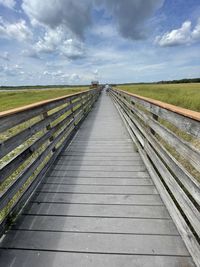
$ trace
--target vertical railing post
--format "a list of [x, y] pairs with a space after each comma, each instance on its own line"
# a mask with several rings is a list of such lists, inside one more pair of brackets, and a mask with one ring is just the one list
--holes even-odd
[[[152, 116], [153, 120], [158, 121], [158, 116], [152, 113]], [[154, 136], [156, 133], [151, 127], [150, 129], [151, 132]]]
[[73, 123], [74, 126], [74, 129], [78, 128], [77, 127], [75, 120], [74, 108], [73, 105], [72, 99], [71, 97], [69, 102], [71, 106], [72, 105], [71, 109], [70, 109], [72, 113], [72, 117], [74, 121], [74, 125]]
[[[89, 105], [89, 101], [88, 103], [90, 96], [90, 95], [87, 91], [86, 97], [86, 101], [87, 103], [88, 101], [87, 106]], [[87, 107], [84, 108], [85, 116], [88, 112], [89, 107], [85, 108]]]
[[[46, 120], [47, 120], [49, 116], [48, 114], [49, 113], [45, 111], [45, 112], [42, 113], [42, 117]], [[49, 121], [49, 123], [46, 127], [46, 131], [50, 131], [51, 129], [51, 124]], [[54, 138], [53, 134], [51, 137], [50, 135], [49, 142], [49, 143], [53, 142]], [[54, 148], [56, 147], [54, 147], [51, 152], [52, 152], [52, 155], [54, 153], [56, 149]]]
[[94, 92], [93, 94], [94, 91], [90, 93], [90, 98], [89, 96], [90, 100], [90, 106], [89, 110], [91, 110], [93, 106], [94, 102]]
[[[85, 104], [84, 100], [85, 94], [82, 94], [81, 97], [81, 106], [83, 113], [83, 117], [85, 117], [86, 113]], [[87, 103], [87, 98], [86, 101]]]

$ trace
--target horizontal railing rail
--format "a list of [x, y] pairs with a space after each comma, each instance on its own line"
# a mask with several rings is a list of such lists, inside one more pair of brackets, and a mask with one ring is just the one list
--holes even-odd
[[34, 191], [61, 151], [71, 140], [80, 125], [91, 109], [100, 94], [100, 89], [94, 89], [75, 94], [57, 98], [52, 100], [48, 100], [4, 112], [0, 112], [0, 236], [5, 230], [23, 207]]
[[111, 88], [110, 93], [120, 114], [122, 117], [135, 143], [158, 190], [186, 245], [197, 266], [200, 266], [200, 185], [199, 181], [200, 167], [200, 113], [187, 110], [157, 101], [131, 94], [121, 90]]

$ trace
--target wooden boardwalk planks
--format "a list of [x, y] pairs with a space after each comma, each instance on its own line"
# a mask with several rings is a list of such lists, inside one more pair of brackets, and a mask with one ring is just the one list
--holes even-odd
[[14, 266], [18, 267], [25, 266], [70, 266], [97, 267], [106, 266], [110, 267], [131, 266], [165, 267], [172, 266], [194, 266], [192, 260], [153, 183], [123, 124], [109, 97], [104, 94], [84, 123], [70, 146], [60, 156], [52, 171], [39, 188], [23, 213], [1, 243], [0, 256], [0, 266]]

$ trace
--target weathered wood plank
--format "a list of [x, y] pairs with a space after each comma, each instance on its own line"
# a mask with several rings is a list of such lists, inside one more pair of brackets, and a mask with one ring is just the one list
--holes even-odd
[[186, 109], [178, 108], [175, 106], [158, 101], [151, 99], [146, 98], [139, 96], [134, 95], [124, 91], [118, 90], [113, 90], [113, 91], [118, 93], [123, 96], [124, 95], [133, 101], [133, 102], [141, 105], [150, 112], [170, 122], [180, 129], [194, 136], [199, 138], [200, 136], [199, 124], [200, 118], [200, 114], [197, 112], [190, 111]]
[[167, 168], [162, 162], [156, 154], [154, 150], [151, 148], [149, 144], [147, 144], [145, 148], [148, 153], [154, 157], [152, 157], [152, 161], [156, 166], [156, 167], [162, 176], [166, 184], [172, 193], [174, 197], [180, 205], [180, 206], [182, 210], [185, 214], [190, 222], [192, 226], [198, 235], [200, 235], [200, 226], [199, 228], [200, 222], [200, 214], [198, 210], [187, 195], [182, 189], [174, 178], [170, 173]]
[[65, 184], [71, 184], [76, 185], [76, 184], [80, 185], [81, 184], [85, 184], [90, 185], [88, 184], [97, 185], [112, 185], [121, 186], [126, 185], [128, 186], [135, 185], [133, 186], [138, 185], [142, 186], [147, 185], [153, 185], [152, 180], [148, 178], [138, 178], [140, 179], [134, 178], [136, 179], [130, 178], [119, 179], [115, 178], [97, 178], [71, 177], [70, 178], [64, 177], [48, 177], [45, 179], [45, 183]]
[[109, 156], [106, 152], [106, 156], [100, 154], [95, 156], [95, 154], [86, 154], [86, 155], [83, 153], [79, 155], [74, 155], [66, 154], [64, 151], [63, 153], [59, 158], [61, 161], [61, 163], [63, 158], [63, 161], [73, 162], [80, 161], [97, 162], [100, 164], [105, 161], [106, 162], [112, 162], [114, 163], [123, 162], [123, 164], [130, 163], [139, 162], [141, 161], [141, 156], [136, 153], [132, 155], [124, 156]]
[[70, 166], [98, 166], [96, 165], [101, 166], [139, 166], [144, 165], [141, 159], [139, 158], [134, 158], [134, 160], [130, 160], [129, 158], [126, 160], [110, 160], [109, 157], [106, 161], [103, 157], [99, 160], [93, 160], [92, 156], [91, 159], [87, 159], [80, 157], [73, 157], [72, 159], [69, 157], [60, 157], [60, 158], [57, 163], [57, 166], [63, 166], [61, 165]]
[[23, 214], [15, 224], [13, 228], [16, 230], [26, 230], [49, 231], [79, 232], [104, 233], [111, 233], [138, 234], [145, 234], [168, 235], [179, 235], [177, 230], [174, 224], [171, 220], [153, 219], [134, 219], [112, 218], [101, 218], [89, 217], [91, 218], [83, 217], [75, 217], [37, 216], [31, 216], [33, 215], [25, 216]]
[[1, 158], [13, 150], [20, 145], [22, 145], [27, 140], [38, 132], [45, 129], [45, 127], [46, 127], [55, 120], [64, 114], [69, 111], [74, 104], [71, 105], [61, 110], [45, 118], [17, 134], [8, 139], [0, 144], [0, 158]]
[[137, 171], [133, 172], [124, 172], [120, 171], [113, 173], [114, 172], [100, 171], [89, 171], [91, 172], [80, 170], [82, 171], [76, 170], [78, 171], [66, 171], [52, 170], [51, 175], [51, 176], [68, 177], [88, 177], [86, 178], [93, 177], [112, 178], [148, 178], [149, 176], [149, 175], [146, 171], [140, 172]]
[[155, 187], [151, 185], [149, 186], [125, 186], [121, 187], [117, 186], [109, 186], [81, 185], [75, 185], [55, 184], [44, 184], [39, 190], [42, 192], [47, 192], [76, 193], [89, 193], [96, 194], [94, 193], [101, 194], [151, 194], [157, 194], [157, 191]]
[[178, 137], [171, 131], [156, 121], [152, 119], [143, 112], [137, 109], [133, 106], [130, 109], [130, 105], [129, 103], [128, 105], [126, 100], [125, 102], [123, 98], [123, 103], [131, 110], [133, 110], [136, 115], [147, 125], [163, 138], [165, 141], [173, 147], [187, 160], [199, 171], [200, 171], [200, 154], [198, 150], [188, 142], [185, 141]]
[[84, 194], [62, 193], [45, 193], [41, 192], [38, 194], [34, 196], [33, 202], [38, 203], [38, 204], [43, 202], [56, 203], [66, 203], [71, 204], [69, 203], [80, 204], [93, 204], [114, 205], [136, 205], [141, 206], [139, 205], [146, 206], [162, 206], [163, 204], [159, 195], [120, 195], [98, 194], [94, 195], [93, 193], [92, 198], [90, 194]]
[[[142, 145], [144, 148], [144, 139], [141, 135], [142, 132], [142, 134], [152, 145], [163, 160], [164, 160], [168, 167], [170, 167], [173, 172], [179, 180], [185, 187], [190, 194], [193, 199], [199, 204], [200, 204], [200, 186], [196, 179], [193, 178], [177, 161], [177, 160], [172, 157], [162, 145], [158, 143], [158, 142], [150, 132], [146, 131], [145, 130], [134, 117], [133, 114], [129, 113], [131, 118], [132, 122], [134, 122], [137, 127], [137, 129], [127, 116], [126, 119], [130, 121], [129, 122], [130, 127], [134, 130], [134, 132]], [[139, 133], [138, 129], [139, 129], [141, 133]]]
[[169, 214], [164, 206], [143, 206], [139, 205], [139, 206], [135, 205], [131, 206], [123, 205], [106, 205], [98, 204], [100, 205], [92, 204], [91, 205], [85, 204], [79, 205], [81, 204], [49, 203], [34, 203], [27, 207], [23, 214], [36, 215], [42, 215], [65, 216], [76, 216], [80, 217], [84, 216], [89, 217], [114, 217], [119, 218], [117, 217], [128, 218], [144, 218], [149, 219], [147, 218], [162, 219], [170, 219]]
[[117, 166], [113, 165], [109, 166], [108, 165], [102, 166], [103, 165], [98, 166], [97, 164], [93, 166], [89, 165], [81, 165], [83, 164], [77, 165], [65, 165], [61, 164], [63, 165], [56, 165], [54, 169], [54, 170], [63, 171], [98, 171], [116, 172], [120, 171], [121, 172], [133, 172], [138, 171], [136, 172], [145, 171], [146, 169], [144, 165], [143, 165], [123, 166], [125, 165]]
[[42, 250], [55, 250], [73, 252], [83, 252], [100, 253], [123, 254], [143, 254], [154, 255], [189, 256], [188, 252], [179, 236], [139, 235], [133, 235], [95, 234], [82, 233], [52, 232], [46, 232], [24, 231], [12, 231], [7, 234], [7, 239], [3, 242], [2, 247], [7, 248], [22, 248]]
[[14, 196], [20, 189], [24, 184], [37, 168], [43, 161], [48, 155], [50, 152], [55, 146], [63, 137], [65, 134], [66, 129], [70, 129], [71, 126], [73, 121], [54, 139], [54, 141], [53, 142], [49, 144], [47, 148], [35, 159], [33, 159], [23, 171], [5, 191], [0, 193], [0, 210], [4, 208]]
[[93, 93], [88, 91], [80, 93], [79, 93], [58, 98], [39, 102], [40, 103], [33, 104], [23, 107], [3, 112], [0, 112], [0, 132], [2, 132], [26, 121], [37, 116], [38, 116], [43, 113], [58, 107], [69, 102], [71, 100], [69, 99], [74, 99], [78, 96], [82, 94], [88, 94]]
[[66, 261], [70, 267], [76, 267], [80, 265], [80, 261], [82, 267], [94, 267], [94, 265], [97, 267], [107, 266], [112, 267], [131, 266], [154, 267], [170, 267], [184, 266], [187, 267], [195, 267], [195, 266], [189, 257], [177, 256], [173, 256], [138, 255], [100, 254], [96, 253], [90, 254], [92, 253], [65, 253], [57, 251], [56, 252], [50, 251], [40, 251], [40, 252], [32, 250], [27, 251], [14, 249], [10, 250], [4, 249], [0, 249], [0, 260], [3, 266], [22, 267], [25, 261], [26, 266], [31, 263], [31, 267], [50, 267], [53, 261], [55, 266], [66, 266]]

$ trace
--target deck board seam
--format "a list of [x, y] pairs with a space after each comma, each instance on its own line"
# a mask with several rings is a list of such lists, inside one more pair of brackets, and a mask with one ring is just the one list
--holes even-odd
[[29, 213], [22, 213], [22, 215], [40, 216], [49, 217], [55, 216], [60, 217], [69, 217], [87, 218], [108, 218], [119, 219], [117, 218], [124, 219], [143, 219], [150, 220], [154, 219], [163, 220], [171, 221], [172, 220], [171, 217], [145, 217], [137, 216], [133, 217], [119, 216], [103, 216], [87, 215], [68, 215], [52, 214], [45, 214]]
[[18, 232], [22, 231], [29, 232], [34, 232], [57, 233], [72, 233], [79, 234], [77, 233], [83, 234], [87, 234], [100, 235], [98, 234], [105, 235], [124, 235], [141, 236], [175, 236], [179, 237], [181, 236], [177, 233], [178, 234], [166, 234], [142, 233], [135, 233], [113, 232], [106, 232], [100, 231], [96, 232], [92, 231], [81, 231], [57, 230], [42, 230], [22, 228], [16, 228], [16, 227], [9, 230], [12, 232]]
[[179, 254], [175, 255], [171, 254], [159, 254], [153, 253], [155, 254], [145, 253], [147, 254], [143, 253], [119, 253], [107, 252], [109, 253], [103, 252], [83, 251], [69, 250], [60, 250], [46, 249], [22, 248], [17, 248], [13, 247], [9, 248], [5, 247], [1, 247], [0, 250], [20, 250], [33, 251], [50, 252], [57, 252], [70, 253], [85, 254], [102, 255], [113, 255], [130, 256], [154, 256], [161, 257], [159, 256], [168, 257], [176, 257], [187, 258], [191, 258], [191, 256], [189, 255], [185, 255]]
[[164, 204], [154, 204], [156, 205], [148, 204], [117, 204], [101, 203], [86, 203], [88, 202], [81, 203], [67, 202], [63, 202], [55, 201], [57, 202], [47, 201], [40, 201], [34, 200], [36, 201], [32, 201], [29, 203], [37, 203], [39, 205], [43, 203], [50, 204], [62, 204], [79, 205], [93, 205], [100, 206], [98, 205], [107, 206], [130, 206], [137, 207], [135, 206], [144, 207], [155, 207], [153, 206], [165, 207]]

